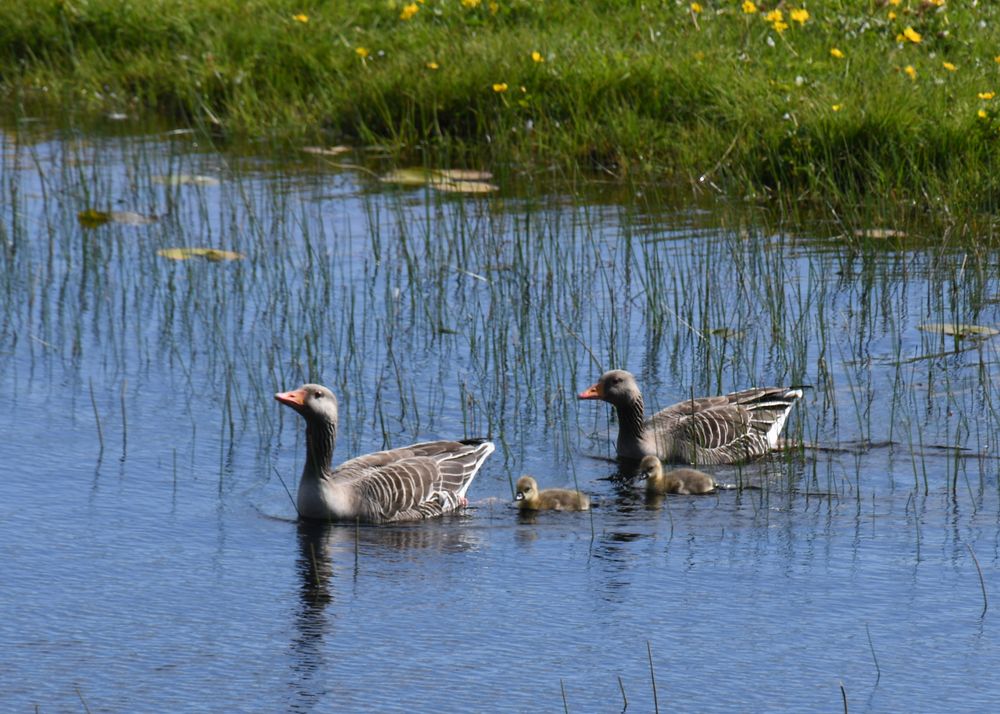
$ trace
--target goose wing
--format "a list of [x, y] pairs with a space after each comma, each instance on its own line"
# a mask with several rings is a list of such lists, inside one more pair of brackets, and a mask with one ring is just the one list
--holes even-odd
[[472, 480], [486, 458], [495, 449], [491, 442], [480, 440], [462, 442], [448, 441], [426, 442], [396, 449], [372, 453], [345, 462], [334, 471], [334, 477], [348, 482], [356, 489], [363, 517], [367, 521], [378, 523], [428, 518], [455, 510], [464, 503], [464, 496]]

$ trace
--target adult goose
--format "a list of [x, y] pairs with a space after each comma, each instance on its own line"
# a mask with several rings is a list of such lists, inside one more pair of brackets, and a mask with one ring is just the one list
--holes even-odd
[[710, 475], [698, 470], [690, 468], [680, 468], [664, 473], [660, 460], [654, 456], [646, 456], [641, 461], [639, 467], [639, 477], [647, 480], [646, 488], [648, 496], [657, 496], [665, 494], [692, 495], [700, 495], [713, 493], [717, 486], [714, 480]]
[[537, 482], [533, 477], [525, 475], [520, 477], [516, 485], [516, 492], [515, 501], [518, 508], [523, 511], [553, 510], [562, 511], [583, 511], [590, 509], [590, 499], [588, 495], [575, 490], [555, 488], [539, 490]]
[[651, 455], [668, 462], [683, 462], [697, 464], [729, 464], [760, 456], [776, 448], [779, 435], [793, 403], [802, 396], [802, 389], [789, 387], [754, 388], [721, 396], [695, 398], [667, 407], [645, 421], [642, 396], [633, 375], [623, 369], [605, 372], [597, 383], [577, 395], [582, 400], [600, 399], [613, 405], [618, 414], [619, 430], [616, 446], [618, 457], [637, 460]]
[[297, 494], [297, 509], [301, 518], [381, 523], [434, 517], [466, 506], [465, 492], [488, 455], [494, 451], [493, 443], [481, 439], [425, 442], [356, 457], [331, 469], [338, 422], [338, 405], [334, 394], [326, 387], [316, 384], [307, 384], [296, 390], [275, 394], [275, 399], [302, 415], [306, 422], [306, 458]]

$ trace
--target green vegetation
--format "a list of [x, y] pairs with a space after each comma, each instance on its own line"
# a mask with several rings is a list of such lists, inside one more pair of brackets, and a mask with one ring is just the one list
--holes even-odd
[[876, 200], [933, 207], [995, 209], [1000, 185], [994, 165], [1000, 142], [1000, 42], [995, 31], [1000, 9], [987, 2], [973, 8], [940, 0], [891, 0], [776, 3], [646, 1], [430, 0], [409, 4], [396, 0], [344, 3], [276, 0], [52, 0], [0, 5], [0, 83], [23, 111], [154, 114], [237, 137], [382, 144], [412, 156], [429, 147], [516, 165], [585, 167], [614, 175], [692, 182], [742, 195], [778, 192], [792, 200]]

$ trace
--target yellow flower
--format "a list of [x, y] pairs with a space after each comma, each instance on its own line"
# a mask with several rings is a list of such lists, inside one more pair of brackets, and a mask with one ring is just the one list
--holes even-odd
[[499, 5], [496, 1], [492, 1], [488, 3], [489, 10], [491, 15], [496, 15], [499, 10]]
[[810, 17], [809, 12], [805, 9], [791, 9], [790, 12], [790, 19], [793, 21], [799, 22], [800, 25], [804, 25], [809, 18]]
[[292, 16], [292, 19], [298, 22], [303, 23], [308, 23], [309, 19], [308, 15], [300, 13]]
[[844, 53], [840, 50], [835, 47], [830, 49], [830, 53], [834, 58], [841, 59], [845, 57]]
[[889, 0], [888, 4], [892, 6], [897, 6], [900, 4], [901, 0]]
[[431, 61], [426, 63], [426, 67], [431, 70], [435, 70], [439, 69], [439, 65], [436, 61]]
[[407, 21], [411, 19], [418, 11], [419, 9], [418, 5], [414, 2], [404, 6], [400, 15], [400, 19]]
[[461, 0], [462, 5], [467, 8], [473, 8], [477, 7], [481, 4], [481, 0]]
[[775, 21], [773, 25], [774, 30], [780, 34], [782, 34], [789, 26], [788, 24], [782, 21]]
[[996, 63], [1000, 64], [1000, 55], [996, 56], [995, 55], [994, 59]]
[[915, 44], [920, 43], [923, 37], [911, 27], [908, 26], [903, 32], [902, 35], [905, 39]]
[[366, 59], [370, 53], [368, 49], [364, 47], [360, 47], [355, 48], [355, 53], [362, 59]]
[[911, 65], [907, 65], [904, 69], [904, 72], [908, 75], [911, 80], [915, 80], [917, 75], [915, 68]]
[[698, 2], [692, 2], [690, 5], [691, 12], [696, 14], [701, 13], [703, 8]]
[[945, 61], [941, 64], [945, 69], [951, 72], [957, 71], [957, 66], [950, 62]]
[[537, 63], [541, 63], [545, 61], [541, 53], [537, 51], [532, 51], [531, 56], [532, 60]]
[[891, 21], [896, 19], [897, 15], [894, 11], [890, 11], [888, 14], [888, 19]]
[[979, 109], [977, 113], [977, 116], [982, 119], [987, 119], [988, 117], [988, 113], [983, 109]]
[[752, 14], [757, 13], [758, 9], [754, 2], [750, 0], [745, 0], [742, 5], [742, 9], [743, 13], [748, 14]]
[[502, 93], [507, 91], [508, 87], [507, 83], [494, 83], [492, 86], [494, 92], [498, 93]]
[[774, 23], [783, 21], [783, 14], [780, 9], [776, 9], [767, 13], [764, 17], [765, 21]]
[[839, 112], [843, 108], [843, 104], [833, 104], [831, 108], [833, 112]]
[[988, 100], [993, 99], [996, 95], [996, 93], [992, 91], [982, 92], [978, 93], [978, 98], [982, 100]]

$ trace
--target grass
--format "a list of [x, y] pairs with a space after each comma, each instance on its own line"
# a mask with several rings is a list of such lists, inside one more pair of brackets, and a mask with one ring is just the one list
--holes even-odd
[[664, 179], [739, 195], [769, 195], [837, 204], [869, 195], [923, 206], [925, 210], [996, 209], [1000, 98], [980, 99], [1000, 89], [1000, 50], [991, 31], [1000, 11], [989, 4], [969, 9], [957, 4], [849, 2], [783, 4], [780, 23], [763, 5], [748, 15], [737, 0], [698, 3], [428, 0], [408, 7], [394, 0], [352, 3], [212, 0], [158, 0], [147, 3], [62, 0], [0, 7], [0, 86], [23, 112], [68, 108], [83, 118], [121, 112], [198, 126], [224, 137], [385, 145], [417, 159], [429, 148], [447, 151], [455, 162], [482, 162], [536, 168], [555, 165], [595, 169], [612, 176]]

